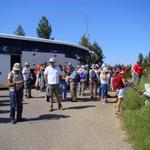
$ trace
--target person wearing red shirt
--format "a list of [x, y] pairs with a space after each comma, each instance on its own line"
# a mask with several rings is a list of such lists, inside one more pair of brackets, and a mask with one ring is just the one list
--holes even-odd
[[140, 58], [139, 59], [138, 57], [137, 62], [133, 67], [134, 77], [134, 83], [138, 85], [139, 85], [140, 81], [143, 71], [142, 64], [141, 66], [142, 62]]

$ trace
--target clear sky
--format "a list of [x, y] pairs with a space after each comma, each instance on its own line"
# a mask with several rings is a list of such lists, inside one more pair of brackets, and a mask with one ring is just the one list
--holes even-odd
[[131, 64], [135, 63], [138, 54], [141, 52], [145, 55], [150, 51], [150, 0], [3, 0], [5, 1], [0, 0], [0, 32], [3, 33], [13, 34], [18, 25], [21, 24], [27, 36], [36, 37], [36, 28], [38, 23], [42, 16], [46, 16], [48, 19], [52, 27], [52, 36], [57, 40], [61, 40], [75, 43], [79, 42], [82, 35], [87, 32], [87, 28], [86, 19], [87, 18], [89, 38], [90, 37], [90, 42], [97, 41], [102, 48], [105, 56], [106, 57], [105, 62], [112, 64], [120, 63], [127, 64]]

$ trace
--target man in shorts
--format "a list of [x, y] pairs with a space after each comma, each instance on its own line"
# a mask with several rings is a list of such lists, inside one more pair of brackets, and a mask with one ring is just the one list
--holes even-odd
[[54, 93], [57, 99], [58, 105], [58, 109], [64, 110], [63, 109], [61, 102], [61, 95], [60, 84], [61, 72], [60, 68], [55, 65], [56, 62], [54, 58], [50, 58], [49, 61], [49, 66], [47, 67], [46, 68], [44, 72], [44, 78], [47, 85], [46, 93], [48, 97], [49, 96], [51, 104], [50, 107], [50, 111], [53, 111], [53, 99]]

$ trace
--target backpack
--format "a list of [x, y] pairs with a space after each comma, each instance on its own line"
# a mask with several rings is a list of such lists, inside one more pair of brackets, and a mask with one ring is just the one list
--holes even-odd
[[113, 87], [116, 89], [118, 89], [122, 86], [123, 82], [122, 84], [122, 78], [120, 74], [117, 75], [117, 76], [113, 78], [112, 83], [113, 83]]
[[92, 80], [98, 80], [96, 73], [93, 69], [90, 74], [91, 81]]
[[81, 79], [79, 74], [77, 73], [75, 80], [76, 82], [80, 82], [80, 78]]
[[80, 73], [80, 79], [85, 79], [86, 77], [86, 75], [84, 71], [83, 71], [81, 72]]
[[76, 82], [80, 82], [80, 76], [75, 70], [71, 75], [72, 79]]

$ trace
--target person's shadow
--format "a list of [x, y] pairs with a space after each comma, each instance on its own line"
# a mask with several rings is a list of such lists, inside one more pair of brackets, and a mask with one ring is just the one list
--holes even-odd
[[40, 117], [34, 118], [30, 118], [25, 121], [36, 121], [49, 120], [56, 120], [68, 118], [71, 116], [62, 115], [52, 114], [45, 114], [43, 115], [38, 116]]
[[[68, 118], [71, 116], [64, 115], [50, 114], [46, 114], [42, 115], [38, 116], [40, 117], [30, 118], [24, 118], [24, 121], [21, 122], [32, 122], [36, 121], [39, 122], [40, 120], [40, 122], [52, 120], [56, 120]], [[10, 123], [10, 119], [8, 118], [0, 118], [0, 123]]]
[[93, 107], [97, 107], [94, 105], [87, 105], [83, 106], [76, 106], [65, 108], [66, 109], [85, 109]]

